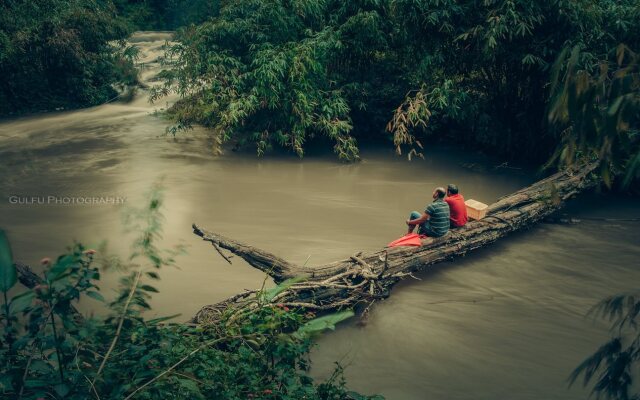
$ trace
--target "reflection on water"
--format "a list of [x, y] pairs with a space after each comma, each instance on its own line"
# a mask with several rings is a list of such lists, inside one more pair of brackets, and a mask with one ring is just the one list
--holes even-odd
[[[315, 265], [341, 258], [360, 250], [374, 250], [404, 233], [407, 211], [424, 207], [434, 186], [455, 182], [466, 195], [488, 203], [535, 180], [529, 172], [493, 167], [500, 163], [452, 149], [428, 149], [426, 161], [407, 162], [386, 149], [363, 149], [364, 162], [352, 165], [337, 163], [332, 156], [312, 155], [301, 161], [292, 156], [272, 156], [257, 160], [253, 154], [211, 155], [209, 141], [203, 130], [193, 130], [174, 139], [163, 136], [167, 122], [152, 112], [176, 98], [164, 99], [160, 105], [148, 105], [143, 90], [131, 104], [110, 104], [84, 110], [28, 117], [0, 123], [0, 172], [1, 188], [0, 222], [12, 239], [17, 259], [33, 264], [44, 256], [55, 256], [76, 238], [93, 244], [107, 237], [112, 252], [127, 255], [131, 235], [122, 234], [121, 205], [10, 205], [7, 196], [124, 196], [129, 204], [140, 205], [150, 184], [162, 177], [166, 196], [165, 244], [186, 243], [189, 254], [178, 259], [179, 269], [164, 270], [153, 310], [162, 316], [181, 312], [186, 319], [203, 305], [261, 285], [265, 276], [235, 257], [231, 267], [190, 231], [192, 222], [264, 248], [295, 262]], [[585, 221], [573, 226], [542, 225], [473, 254], [419, 275], [420, 280], [401, 283], [390, 298], [376, 306], [364, 328], [351, 323], [322, 338], [313, 356], [315, 375], [325, 376], [336, 359], [348, 364], [347, 377], [355, 390], [383, 393], [391, 399], [584, 399], [581, 389], [566, 390], [567, 373], [606, 336], [606, 328], [581, 317], [592, 304], [606, 295], [632, 288], [640, 275], [637, 269], [639, 228], [632, 222]], [[632, 201], [593, 196], [578, 201], [571, 212], [579, 216], [638, 217], [640, 207]], [[146, 32], [132, 39], [141, 47], [145, 64], [143, 79], [150, 81], [159, 70], [158, 58], [169, 33]], [[108, 275], [102, 289], [108, 293], [114, 279]]]

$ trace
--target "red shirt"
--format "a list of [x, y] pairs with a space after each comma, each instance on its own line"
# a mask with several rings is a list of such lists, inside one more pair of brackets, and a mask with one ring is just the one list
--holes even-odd
[[460, 227], [464, 226], [467, 222], [467, 210], [463, 196], [460, 194], [454, 194], [456, 195], [447, 196], [445, 200], [449, 206], [450, 210], [450, 219], [452, 227]]

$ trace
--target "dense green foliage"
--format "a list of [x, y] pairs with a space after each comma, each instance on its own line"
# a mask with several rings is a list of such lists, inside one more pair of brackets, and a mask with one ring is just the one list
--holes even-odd
[[0, 115], [94, 105], [107, 101], [118, 94], [112, 85], [119, 82], [130, 85], [136, 82], [136, 72], [130, 59], [123, 56], [125, 48], [109, 41], [125, 38], [127, 31], [125, 26], [115, 15], [113, 7], [108, 1], [92, 0], [12, 0], [0, 2], [0, 73], [3, 79], [0, 85]]
[[38, 111], [91, 106], [109, 101], [131, 89], [137, 82], [137, 72], [134, 66], [136, 52], [134, 48], [126, 45], [123, 41], [132, 31], [148, 29], [169, 29], [195, 22], [201, 22], [218, 11], [218, 0], [70, 0], [9, 0], [0, 2], [0, 73], [3, 79], [0, 85], [0, 116]]
[[515, 157], [546, 161], [558, 142], [547, 118], [554, 62], [566, 48], [580, 46], [582, 66], [593, 72], [600, 60], [610, 60], [620, 42], [640, 49], [640, 1], [553, 0], [486, 0], [482, 1], [424, 0], [244, 0], [223, 3], [219, 17], [180, 32], [181, 43], [172, 50], [176, 68], [167, 78], [167, 86], [156, 89], [155, 98], [173, 89], [185, 97], [171, 112], [182, 127], [198, 122], [213, 128], [219, 140], [255, 144], [259, 153], [274, 146], [283, 146], [302, 156], [305, 142], [320, 136], [332, 141], [340, 158], [357, 159], [356, 140], [393, 140], [399, 152], [433, 139], [434, 135]]
[[[608, 59], [600, 60], [597, 65], [592, 65], [578, 45], [572, 51], [561, 54], [554, 68], [554, 78], [552, 84], [553, 100], [550, 107], [549, 120], [559, 134], [559, 147], [549, 163], [557, 161], [561, 166], [572, 165], [585, 159], [601, 159], [601, 175], [605, 184], [611, 186], [614, 175], [623, 175], [622, 185], [627, 187], [640, 176], [640, 57], [624, 45], [619, 45], [616, 52]], [[563, 83], [559, 77], [564, 74]], [[568, 61], [565, 65], [565, 55]]]
[[204, 21], [208, 18], [217, 14], [219, 7], [219, 0], [112, 0], [119, 15], [126, 20], [130, 27], [137, 30], [172, 30], [176, 28], [194, 23], [200, 23]]
[[612, 400], [630, 400], [640, 398], [636, 380], [638, 368], [640, 364], [640, 328], [638, 319], [640, 315], [640, 302], [638, 298], [638, 293], [628, 293], [607, 298], [594, 307], [590, 313], [595, 316], [601, 317], [611, 322], [612, 338], [595, 352], [576, 368], [570, 377], [570, 383], [572, 384], [582, 377], [584, 385], [591, 385], [593, 394], [600, 398]]
[[[57, 260], [43, 259], [42, 282], [31, 289], [19, 287], [7, 237], [0, 230], [0, 290], [4, 297], [0, 302], [0, 396], [4, 399], [228, 399], [337, 400], [370, 398], [346, 391], [340, 368], [327, 382], [316, 384], [306, 373], [309, 367], [308, 353], [312, 345], [311, 335], [354, 315], [349, 311], [320, 317], [293, 311], [268, 301], [279, 288], [258, 292], [259, 306], [253, 312], [232, 318], [228, 312], [223, 315], [219, 324], [207, 326], [166, 323], [170, 318], [145, 319], [144, 312], [150, 309], [148, 300], [157, 290], [150, 284], [159, 278], [159, 269], [173, 263], [174, 252], [165, 253], [154, 246], [160, 235], [159, 211], [162, 199], [156, 191], [148, 207], [134, 214], [140, 234], [129, 262], [120, 264], [124, 274], [116, 297], [107, 303], [98, 287], [102, 268], [112, 264], [113, 260], [77, 244]], [[106, 304], [105, 315], [86, 317], [78, 313], [75, 306], [79, 300], [86, 301], [90, 298]]]

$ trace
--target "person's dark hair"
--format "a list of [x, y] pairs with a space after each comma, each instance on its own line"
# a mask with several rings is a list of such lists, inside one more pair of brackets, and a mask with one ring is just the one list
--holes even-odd
[[453, 184], [449, 184], [447, 188], [447, 190], [450, 194], [454, 195], [459, 193], [459, 189], [458, 189], [457, 185]]
[[435, 189], [436, 194], [439, 199], [443, 199], [445, 197], [446, 193], [445, 189], [441, 187], [439, 187]]

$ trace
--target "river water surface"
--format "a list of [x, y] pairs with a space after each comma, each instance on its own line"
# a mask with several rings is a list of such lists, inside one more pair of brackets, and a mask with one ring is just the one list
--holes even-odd
[[[404, 233], [407, 211], [424, 209], [434, 186], [457, 182], [466, 197], [489, 203], [536, 180], [532, 171], [496, 167], [501, 162], [451, 148], [427, 148], [426, 159], [408, 162], [387, 148], [363, 148], [363, 162], [351, 165], [338, 163], [331, 154], [309, 154], [303, 161], [289, 155], [274, 155], [259, 159], [250, 153], [214, 155], [207, 134], [201, 128], [172, 137], [163, 136], [168, 123], [153, 112], [176, 99], [172, 97], [151, 105], [142, 90], [130, 104], [114, 103], [83, 110], [39, 115], [0, 122], [0, 226], [9, 232], [16, 258], [36, 266], [43, 256], [57, 256], [75, 239], [94, 245], [107, 238], [110, 252], [126, 256], [132, 235], [124, 233], [120, 216], [126, 207], [142, 205], [152, 183], [162, 179], [166, 200], [163, 245], [186, 244], [188, 253], [178, 258], [178, 268], [164, 269], [153, 304], [157, 315], [181, 313], [186, 320], [202, 306], [261, 285], [265, 276], [236, 257], [230, 266], [190, 231], [192, 222], [278, 254], [293, 262], [315, 265], [346, 257], [356, 251], [376, 250]], [[396, 286], [390, 298], [374, 306], [366, 323], [346, 322], [334, 332], [322, 336], [312, 355], [314, 377], [327, 377], [338, 360], [344, 365], [350, 388], [366, 393], [380, 393], [391, 399], [585, 399], [588, 393], [579, 386], [567, 389], [566, 377], [607, 335], [606, 324], [583, 317], [589, 308], [605, 296], [637, 288], [640, 232], [637, 222], [617, 220], [640, 217], [640, 207], [634, 199], [589, 194], [570, 204], [567, 212], [584, 221], [575, 225], [539, 225], [456, 261], [438, 266]], [[143, 80], [150, 82], [161, 67], [156, 61], [170, 33], [142, 32], [131, 38], [142, 50]], [[14, 204], [16, 197], [126, 197], [125, 205]], [[109, 296], [115, 275], [107, 274], [102, 290]]]

